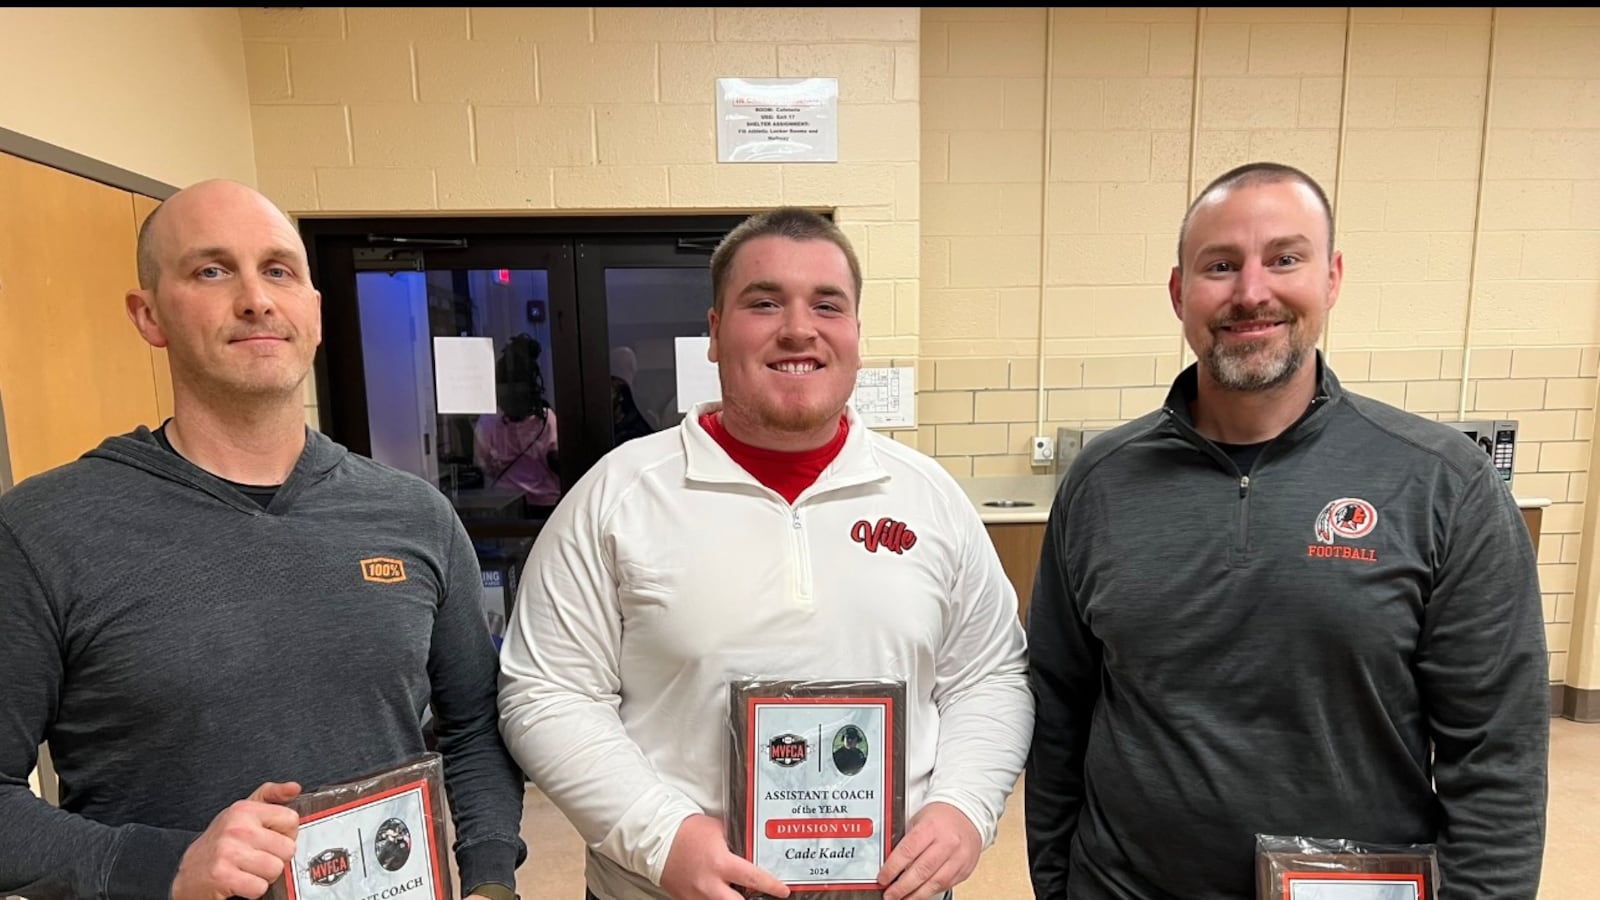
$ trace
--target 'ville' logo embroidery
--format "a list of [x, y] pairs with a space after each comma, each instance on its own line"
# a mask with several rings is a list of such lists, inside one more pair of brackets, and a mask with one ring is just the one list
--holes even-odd
[[385, 557], [375, 557], [361, 560], [360, 565], [363, 579], [369, 582], [388, 584], [403, 582], [407, 579], [403, 560]]
[[876, 552], [881, 547], [897, 554], [902, 554], [913, 547], [917, 541], [917, 535], [904, 523], [885, 517], [880, 519], [874, 524], [866, 520], [859, 520], [852, 526], [851, 533], [852, 540], [863, 545], [868, 552]]

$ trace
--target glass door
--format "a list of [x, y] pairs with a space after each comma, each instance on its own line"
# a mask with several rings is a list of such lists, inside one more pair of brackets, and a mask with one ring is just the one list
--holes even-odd
[[[562, 495], [616, 444], [673, 426], [683, 418], [675, 373], [689, 351], [703, 365], [711, 299], [709, 257], [717, 242], [742, 216], [305, 219], [299, 223], [311, 256], [312, 278], [323, 294], [324, 341], [316, 366], [320, 428], [351, 450], [421, 477], [446, 495], [475, 543], [484, 575], [484, 607], [496, 635], [502, 631], [528, 550]], [[701, 341], [698, 349], [684, 351], [680, 338]]]
[[494, 635], [502, 635], [522, 564], [539, 530], [578, 471], [562, 460], [564, 434], [581, 434], [583, 419], [570, 242], [495, 238], [391, 238], [369, 235], [344, 240], [340, 254], [322, 248], [325, 335], [320, 390], [324, 430], [354, 451], [422, 478], [446, 496], [472, 538], [483, 572], [484, 610]]
[[[549, 308], [549, 271], [541, 269], [460, 269], [397, 273], [361, 272], [356, 275], [371, 457], [424, 478], [448, 496], [464, 520], [526, 520], [546, 517], [560, 497], [559, 418], [552, 401], [556, 384]], [[442, 401], [436, 388], [454, 373], [467, 382]], [[481, 381], [492, 370], [492, 386]]]
[[679, 396], [679, 371], [685, 366], [704, 365], [712, 294], [709, 259], [721, 232], [666, 241], [618, 237], [581, 240], [577, 245], [577, 279], [587, 324], [595, 318], [594, 327], [585, 329], [586, 351], [606, 361], [605, 391], [598, 401], [609, 410], [609, 421], [597, 424], [597, 438], [609, 449], [637, 437], [678, 425], [693, 398]]
[[[518, 571], [538, 529], [560, 500], [560, 419], [552, 400], [556, 386], [548, 269], [458, 268], [399, 273], [363, 272], [356, 274], [372, 458], [418, 475], [442, 490], [473, 537], [484, 579], [484, 605], [493, 635], [503, 635]], [[441, 397], [437, 388], [452, 374], [439, 368], [458, 370], [469, 383], [460, 386], [461, 397]], [[492, 386], [480, 382], [492, 370]]]

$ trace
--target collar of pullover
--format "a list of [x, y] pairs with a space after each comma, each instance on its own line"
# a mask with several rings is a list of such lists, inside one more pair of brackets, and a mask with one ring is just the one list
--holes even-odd
[[[1315, 354], [1317, 389], [1308, 409], [1295, 423], [1267, 443], [1292, 445], [1320, 431], [1326, 425], [1330, 409], [1343, 401], [1344, 393], [1336, 376], [1327, 365], [1322, 353], [1319, 349]], [[1164, 403], [1163, 410], [1166, 421], [1184, 436], [1203, 445], [1211, 444], [1195, 428], [1190, 412], [1190, 406], [1198, 391], [1198, 361], [1188, 367], [1174, 380]]]
[[[721, 409], [720, 402], [708, 401], [694, 405], [682, 421], [682, 433], [688, 481], [710, 485], [734, 485], [753, 486], [765, 490], [758, 481], [729, 456], [700, 424], [700, 415]], [[820, 472], [815, 482], [797, 497], [794, 505], [798, 505], [809, 497], [844, 487], [889, 479], [889, 473], [879, 460], [869, 440], [867, 428], [854, 408], [847, 405], [848, 429], [844, 445], [832, 462]]]
[[340, 464], [349, 451], [319, 431], [308, 428], [305, 447], [290, 474], [265, 510], [227, 482], [162, 447], [157, 437], [144, 425], [127, 434], [108, 438], [85, 457], [103, 459], [129, 466], [208, 494], [227, 505], [250, 515], [280, 514], [291, 506], [295, 499], [305, 488], [322, 480]]

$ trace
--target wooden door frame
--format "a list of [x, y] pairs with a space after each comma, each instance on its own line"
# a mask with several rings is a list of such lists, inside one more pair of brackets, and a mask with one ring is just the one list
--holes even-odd
[[40, 140], [21, 133], [0, 127], [0, 152], [11, 155], [115, 188], [163, 200], [177, 192], [178, 188], [165, 183]]
[[5, 420], [3, 391], [0, 391], [0, 494], [4, 493], [13, 486]]

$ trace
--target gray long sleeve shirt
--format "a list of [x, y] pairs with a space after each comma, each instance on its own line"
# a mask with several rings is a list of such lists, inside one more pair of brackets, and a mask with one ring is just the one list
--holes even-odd
[[[455, 850], [464, 886], [496, 881], [510, 886], [525, 850], [519, 834], [524, 782], [497, 733], [497, 660], [480, 605], [480, 572], [467, 535], [445, 499], [425, 482], [351, 453], [314, 430], [292, 474], [265, 510], [229, 485], [170, 453], [144, 428], [109, 440], [79, 461], [25, 481], [0, 500], [0, 801], [0, 896], [166, 898], [183, 852], [216, 814], [264, 781], [297, 781], [309, 789], [386, 767], [425, 751], [420, 715], [431, 701], [457, 837]], [[43, 740], [48, 740], [63, 787], [60, 810], [31, 795], [27, 779]]]
[[1176, 381], [1165, 408], [1096, 438], [1072, 464], [1051, 513], [1030, 611], [1030, 666], [1038, 713], [1025, 787], [1030, 868], [1038, 900], [1246, 900], [1254, 897], [1253, 835], [1264, 833], [1391, 843], [1437, 842], [1443, 900], [1534, 900], [1544, 841], [1549, 695], [1541, 605], [1533, 547], [1511, 494], [1480, 449], [1453, 429], [1343, 391], [1330, 371], [1309, 414], [1263, 449], [1248, 477], [1193, 428], [1187, 412], [1196, 374], [1192, 367]]

